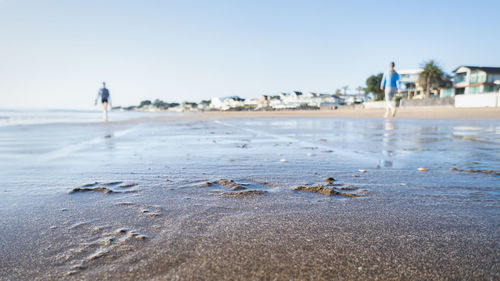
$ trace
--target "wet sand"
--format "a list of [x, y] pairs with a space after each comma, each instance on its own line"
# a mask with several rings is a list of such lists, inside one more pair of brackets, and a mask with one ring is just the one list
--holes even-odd
[[[344, 109], [330, 110], [286, 111], [260, 111], [230, 112], [207, 112], [202, 114], [208, 116], [218, 118], [222, 117], [237, 118], [268, 117], [308, 117], [357, 118], [382, 118], [385, 112], [383, 109], [353, 109], [348, 108]], [[463, 119], [500, 119], [500, 108], [465, 108], [443, 107], [409, 107], [407, 108], [398, 108], [396, 119]]]
[[[177, 114], [173, 113], [167, 116], [161, 116], [167, 112], [147, 112], [150, 116], [142, 118], [137, 118], [130, 120], [116, 121], [112, 120], [111, 123], [139, 123], [152, 121], [193, 120], [209, 120], [249, 118], [355, 118], [364, 119], [369, 118], [382, 119], [385, 113], [385, 109], [368, 109], [347, 107], [334, 110], [289, 110], [267, 111], [219, 111], [189, 112], [181, 114]], [[500, 108], [456, 108], [448, 106], [437, 106], [423, 107], [418, 107], [398, 108], [396, 117], [388, 119], [394, 120], [401, 119], [429, 119], [462, 120], [500, 120]]]
[[[302, 117], [309, 118], [313, 117], [336, 118], [383, 118], [385, 111], [384, 109], [341, 108], [336, 110], [294, 110], [272, 111], [231, 111], [221, 112], [221, 111], [197, 113], [188, 115], [181, 118], [209, 118], [213, 119], [228, 118], [298, 118]], [[398, 108], [396, 117], [393, 119], [449, 119], [472, 120], [500, 120], [500, 108], [461, 108], [433, 106], [431, 107], [416, 107]]]
[[[47, 146], [28, 145], [33, 149], [27, 158], [18, 157], [1, 166], [3, 203], [0, 207], [0, 275], [2, 280], [36, 279], [41, 280], [340, 280], [498, 280], [500, 276], [500, 190], [498, 183], [498, 122], [494, 121], [345, 119], [265, 116], [261, 118], [225, 118], [236, 113], [208, 113], [203, 115], [101, 125], [46, 126], [45, 131], [65, 132], [64, 136], [39, 136], [47, 139]], [[19, 131], [0, 135], [2, 141], [12, 140], [16, 134], [25, 138]], [[68, 130], [86, 131], [75, 145], [75, 134], [68, 134]], [[336, 193], [356, 194], [350, 198]], [[58, 149], [51, 146], [55, 137]], [[319, 188], [293, 188], [298, 186]]]

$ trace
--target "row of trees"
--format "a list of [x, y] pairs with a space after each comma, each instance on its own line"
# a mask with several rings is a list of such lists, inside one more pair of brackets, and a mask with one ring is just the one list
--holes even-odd
[[[180, 104], [175, 102], [171, 103], [165, 102], [159, 99], [155, 99], [152, 103], [151, 100], [145, 100], [141, 101], [138, 107], [139, 108], [143, 108], [151, 106], [156, 107], [156, 108], [166, 110], [166, 109], [176, 107], [180, 105]], [[195, 102], [185, 102], [182, 104], [189, 107], [196, 108], [198, 104]], [[203, 100], [199, 103], [206, 106], [210, 105], [211, 101], [209, 100]]]
[[151, 106], [151, 105], [157, 108], [162, 109], [167, 109], [173, 107], [179, 106], [181, 104], [177, 103], [168, 103], [158, 99], [157, 99], [152, 102], [150, 100], [146, 100], [142, 101], [141, 102], [138, 107], [141, 108]]
[[[338, 89], [337, 88], [334, 94], [335, 95], [339, 96], [343, 94], [346, 95], [349, 88], [347, 85], [342, 87]], [[365, 91], [365, 88], [361, 87], [363, 86], [358, 86], [355, 90], [360, 94]]]
[[[422, 70], [419, 74], [418, 82], [422, 87], [424, 89], [426, 98], [430, 96], [431, 89], [446, 86], [451, 86], [451, 76], [447, 75], [441, 68], [434, 60], [424, 61], [421, 66]], [[383, 76], [383, 73], [378, 73], [367, 78], [366, 82], [366, 86], [364, 90], [366, 94], [373, 93], [375, 97], [375, 100], [383, 100], [384, 94], [380, 87]]]

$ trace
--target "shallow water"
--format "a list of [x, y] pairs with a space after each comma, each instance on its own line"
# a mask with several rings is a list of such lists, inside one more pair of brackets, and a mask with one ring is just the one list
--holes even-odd
[[[103, 118], [101, 110], [4, 110], [0, 109], [0, 127], [22, 125], [33, 125], [61, 123], [67, 123], [71, 124], [80, 123], [93, 123], [100, 122]], [[124, 111], [109, 111], [108, 114], [109, 120], [116, 121], [120, 121], [131, 120], [139, 118], [165, 116], [172, 116], [179, 115], [178, 113], [162, 112], [146, 112]]]
[[[491, 248], [491, 242], [499, 239], [500, 213], [499, 155], [500, 137], [500, 121], [343, 119], [319, 118], [259, 118], [255, 119], [184, 120], [108, 123], [57, 123], [8, 126], [0, 129], [0, 221], [2, 225], [0, 247], [5, 254], [0, 260], [0, 266], [11, 278], [37, 275], [24, 268], [17, 268], [11, 261], [23, 258], [34, 264], [55, 264], [55, 269], [44, 271], [42, 280], [70, 273], [91, 278], [110, 271], [104, 266], [110, 262], [131, 266], [126, 260], [137, 256], [129, 252], [144, 247], [156, 253], [152, 248], [176, 237], [189, 245], [193, 242], [185, 236], [195, 237], [207, 229], [209, 237], [216, 236], [220, 227], [240, 228], [256, 219], [280, 226], [290, 222], [280, 220], [294, 214], [299, 221], [309, 218], [312, 226], [338, 228], [340, 224], [330, 215], [343, 214], [351, 225], [370, 233], [371, 229], [359, 224], [360, 217], [392, 229], [396, 220], [419, 233], [429, 227], [432, 238], [442, 231], [444, 238], [455, 235], [459, 238], [480, 234], [473, 243], [477, 249]], [[291, 192], [291, 187], [299, 185], [325, 184], [324, 177], [334, 177], [342, 186], [355, 186], [362, 197], [349, 199], [304, 192]], [[247, 189], [267, 192], [249, 201], [225, 195], [230, 190], [217, 184], [205, 187], [204, 182], [230, 178]], [[95, 184], [117, 192], [109, 194], [90, 192], [67, 194], [74, 188]], [[480, 275], [489, 277], [499, 273], [498, 254], [489, 253], [488, 265], [491, 271]], [[396, 240], [409, 233], [394, 228], [386, 238]], [[133, 230], [148, 237], [146, 241], [128, 240]], [[28, 248], [48, 244], [35, 258]], [[450, 169], [494, 170], [492, 173], [456, 171]], [[115, 234], [115, 228], [124, 227], [130, 230], [129, 234]], [[109, 253], [117, 259], [94, 262]], [[111, 239], [120, 243], [106, 245], [101, 239]], [[85, 269], [71, 270], [75, 264], [85, 264]], [[473, 251], [450, 244], [449, 248], [463, 251]], [[275, 227], [264, 227], [258, 223], [263, 234]], [[188, 269], [173, 266], [174, 270], [164, 274]], [[232, 217], [229, 221], [220, 220], [219, 216]], [[38, 232], [46, 234], [49, 238], [39, 238]]]

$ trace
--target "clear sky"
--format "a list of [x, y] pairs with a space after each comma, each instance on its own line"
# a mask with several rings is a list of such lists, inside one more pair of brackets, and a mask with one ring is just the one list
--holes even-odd
[[91, 109], [101, 81], [106, 81], [110, 90], [114, 105], [137, 105], [141, 100], [158, 98], [168, 101], [197, 101], [215, 96], [239, 95], [247, 98], [296, 90], [334, 93], [335, 89], [347, 85], [352, 89], [363, 85], [369, 75], [384, 71], [391, 60], [395, 60], [397, 69], [417, 68], [425, 59], [436, 59], [447, 73], [459, 65], [500, 66], [500, 0], [485, 1], [426, 1], [360, 1], [226, 0], [130, 1], [0, 0], [0, 108], [60, 108]]

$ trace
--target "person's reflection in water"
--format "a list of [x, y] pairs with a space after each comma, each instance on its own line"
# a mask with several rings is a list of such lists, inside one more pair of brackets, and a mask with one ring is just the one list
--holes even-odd
[[113, 136], [113, 131], [106, 129], [105, 131], [104, 138], [106, 139], [105, 143], [106, 145], [106, 149], [109, 151], [111, 151], [115, 149], [114, 138], [113, 140], [114, 134]]
[[379, 165], [382, 167], [392, 167], [393, 165], [392, 158], [393, 154], [394, 142], [394, 132], [395, 128], [394, 121], [391, 119], [385, 119], [384, 122], [384, 131], [382, 141], [382, 153], [383, 157], [384, 158], [379, 161]]

